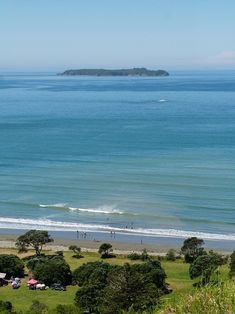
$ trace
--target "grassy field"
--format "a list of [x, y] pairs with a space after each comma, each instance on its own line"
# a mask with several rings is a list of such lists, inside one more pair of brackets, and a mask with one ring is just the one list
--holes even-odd
[[[13, 290], [10, 286], [4, 287], [0, 287], [0, 299], [6, 301], [10, 301], [16, 310], [24, 310], [29, 308], [33, 300], [37, 300], [42, 302], [50, 308], [55, 308], [57, 304], [73, 304], [75, 294], [78, 288], [73, 286], [68, 287], [67, 291], [63, 292], [50, 290], [42, 291], [36, 291], [30, 290], [26, 287], [27, 277], [22, 280], [22, 286], [17, 290]], [[167, 276], [167, 281], [173, 289], [173, 293], [165, 297], [167, 303], [170, 299], [174, 299], [178, 296], [193, 290], [192, 283], [188, 275], [188, 264], [185, 264], [181, 259], [174, 262], [162, 261], [162, 265], [166, 272]], [[80, 266], [84, 263], [98, 261], [96, 260], [101, 260], [98, 253], [82, 253], [84, 257], [80, 259], [73, 258], [71, 252], [65, 252], [64, 256], [66, 260], [70, 265], [71, 269], [73, 270]], [[106, 260], [108, 263], [122, 265], [127, 262], [131, 264], [139, 261], [133, 262], [123, 255], [116, 255], [118, 257]], [[17, 254], [16, 250], [12, 249], [0, 249], [0, 253]], [[227, 266], [223, 266], [221, 270], [223, 278], [226, 278], [228, 274], [228, 270]], [[27, 254], [20, 254], [19, 257], [23, 257], [34, 253], [29, 251]], [[51, 252], [45, 252], [48, 254]]]

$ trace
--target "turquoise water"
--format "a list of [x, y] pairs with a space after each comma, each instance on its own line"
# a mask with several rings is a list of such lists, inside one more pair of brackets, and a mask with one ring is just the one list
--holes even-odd
[[0, 227], [17, 229], [30, 228], [44, 228], [50, 230], [75, 230], [111, 232], [159, 236], [184, 237], [196, 234], [208, 239], [235, 240], [235, 72], [199, 73], [177, 73], [165, 78], [142, 78], [62, 77], [50, 74], [3, 74], [0, 78]]

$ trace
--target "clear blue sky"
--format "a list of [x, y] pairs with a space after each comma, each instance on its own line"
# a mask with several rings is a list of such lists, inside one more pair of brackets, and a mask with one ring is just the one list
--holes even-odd
[[235, 0], [0, 0], [0, 70], [61, 70], [69, 68], [100, 67], [110, 68], [144, 66], [151, 68], [180, 69], [211, 68], [230, 68], [235, 69]]

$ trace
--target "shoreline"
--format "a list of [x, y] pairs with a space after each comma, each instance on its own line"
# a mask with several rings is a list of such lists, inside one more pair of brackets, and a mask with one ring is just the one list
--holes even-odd
[[[53, 238], [54, 242], [45, 246], [45, 250], [58, 251], [69, 251], [68, 247], [71, 245], [76, 245], [80, 247], [83, 252], [97, 252], [99, 247], [102, 243], [107, 242], [113, 246], [113, 250], [115, 254], [128, 254], [133, 252], [140, 253], [145, 249], [147, 250], [150, 255], [165, 255], [169, 249], [174, 249], [179, 252], [184, 240], [185, 239], [161, 238], [153, 238], [154, 242], [134, 238], [128, 239], [119, 235], [112, 239], [109, 234], [95, 234], [96, 238], [91, 239], [77, 238], [75, 232], [49, 232]], [[2, 249], [6, 248], [11, 249], [15, 248], [15, 242], [18, 236], [26, 232], [28, 230], [12, 230], [0, 229], [0, 248]], [[225, 241], [228, 242], [234, 242], [229, 244], [225, 245], [224, 241], [209, 241], [205, 240], [205, 244], [204, 246], [207, 251], [212, 249], [223, 254], [230, 254], [235, 248], [234, 241]]]

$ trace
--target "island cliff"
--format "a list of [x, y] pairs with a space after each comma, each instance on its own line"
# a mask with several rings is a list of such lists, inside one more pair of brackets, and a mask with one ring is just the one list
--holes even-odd
[[130, 69], [73, 69], [67, 70], [62, 73], [58, 74], [60, 75], [67, 76], [76, 76], [80, 75], [93, 76], [152, 76], [169, 76], [168, 72], [164, 70], [149, 70], [145, 68], [134, 68]]

